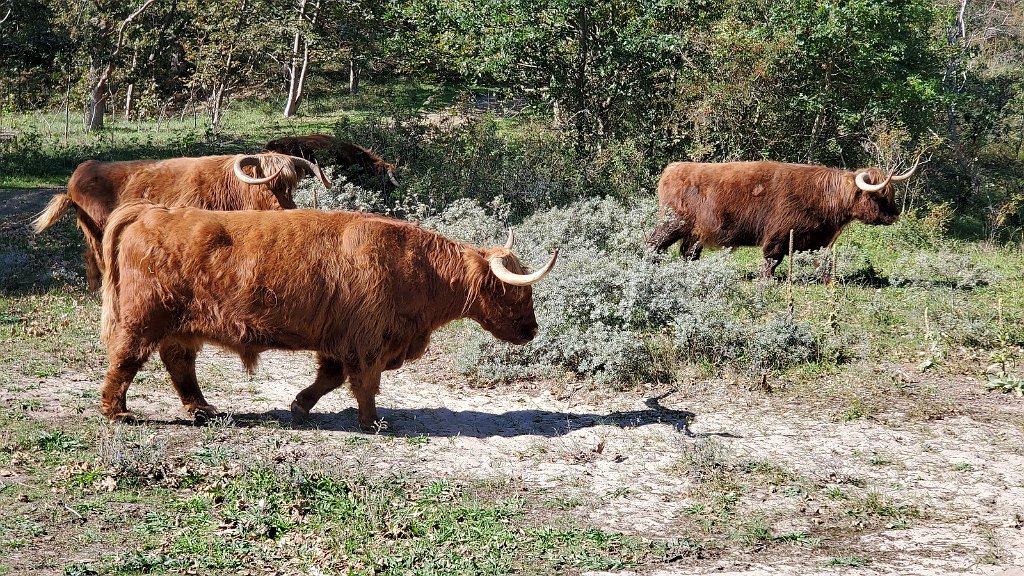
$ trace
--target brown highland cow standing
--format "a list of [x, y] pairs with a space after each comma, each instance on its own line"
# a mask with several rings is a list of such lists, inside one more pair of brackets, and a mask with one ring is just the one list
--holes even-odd
[[265, 150], [297, 156], [316, 162], [318, 152], [322, 152], [321, 157], [330, 162], [323, 162], [348, 171], [349, 176], [360, 183], [371, 182], [379, 187], [389, 197], [399, 184], [395, 174], [395, 166], [384, 161], [379, 155], [368, 149], [358, 145], [341, 141], [332, 136], [321, 134], [312, 134], [308, 135], [284, 137], [269, 141], [265, 146]]

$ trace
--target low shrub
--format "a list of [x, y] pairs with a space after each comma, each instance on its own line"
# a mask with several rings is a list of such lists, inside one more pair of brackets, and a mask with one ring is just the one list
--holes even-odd
[[807, 326], [794, 320], [787, 315], [778, 315], [763, 325], [754, 329], [748, 342], [748, 353], [752, 371], [759, 373], [770, 370], [776, 370], [813, 360], [818, 354], [817, 339]]
[[960, 289], [971, 289], [990, 284], [998, 280], [993, 272], [977, 265], [967, 256], [959, 254], [919, 251], [897, 258], [889, 274], [889, 281], [894, 286], [924, 286], [937, 285], [948, 286]]

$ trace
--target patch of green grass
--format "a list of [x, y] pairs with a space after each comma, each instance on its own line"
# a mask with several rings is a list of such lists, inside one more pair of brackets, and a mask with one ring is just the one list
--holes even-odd
[[869, 564], [870, 560], [866, 558], [858, 556], [841, 556], [837, 557], [834, 557], [823, 563], [824, 566], [833, 567], [861, 567]]
[[43, 434], [38, 439], [36, 443], [39, 449], [45, 452], [68, 452], [81, 449], [84, 445], [80, 439], [60, 431]]
[[760, 460], [756, 460], [745, 463], [741, 467], [743, 472], [749, 474], [755, 474], [760, 476], [769, 484], [775, 486], [779, 486], [793, 482], [796, 478], [795, 474], [787, 470], [781, 466], [771, 462]]
[[406, 443], [415, 446], [424, 446], [430, 442], [430, 438], [423, 434], [418, 434], [406, 438]]
[[[481, 502], [446, 483], [434, 483], [421, 487], [400, 479], [375, 481], [255, 467], [224, 486], [187, 500], [177, 499], [146, 514], [138, 529], [145, 534], [162, 534], [172, 544], [159, 550], [148, 545], [88, 566], [97, 572], [124, 573], [142, 570], [159, 572], [182, 571], [205, 566], [226, 569], [274, 560], [286, 541], [303, 566], [317, 558], [320, 570], [352, 570], [356, 573], [398, 574], [413, 571], [426, 574], [473, 573], [502, 574], [527, 568], [533, 573], [557, 573], [563, 570], [618, 569], [653, 559], [663, 552], [663, 545], [593, 529], [569, 526], [560, 528], [526, 528], [521, 521], [528, 511], [520, 499]], [[201, 516], [185, 515], [171, 511], [194, 510], [199, 505], [206, 510]], [[187, 523], [169, 521], [189, 517]]]
[[198, 448], [192, 451], [192, 457], [197, 461], [212, 466], [218, 466], [226, 464], [231, 460], [237, 456], [236, 451], [229, 447], [217, 446]]
[[905, 529], [911, 525], [911, 521], [921, 517], [921, 511], [915, 504], [898, 503], [881, 495], [877, 492], [871, 491], [861, 498], [848, 500], [846, 514], [864, 521], [882, 521], [890, 529]]

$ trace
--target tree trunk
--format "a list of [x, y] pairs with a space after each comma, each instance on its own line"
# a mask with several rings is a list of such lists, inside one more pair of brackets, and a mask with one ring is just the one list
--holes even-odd
[[[303, 40], [303, 52], [301, 60], [294, 59], [290, 69], [290, 78], [288, 98], [284, 110], [284, 118], [290, 118], [296, 113], [304, 95], [303, 89], [308, 65], [308, 43]], [[298, 42], [300, 35], [296, 33], [296, 44]]]
[[[127, 86], [124, 111], [124, 117], [126, 120], [130, 120], [133, 107], [133, 101], [134, 83], [132, 83]], [[133, 54], [131, 68], [133, 75], [137, 66], [138, 56], [138, 49]]]
[[588, 111], [587, 102], [587, 75], [589, 55], [589, 29], [590, 25], [586, 6], [581, 4], [577, 13], [577, 21], [579, 29], [579, 42], [573, 74], [573, 93], [571, 97], [573, 102], [572, 111], [576, 136], [576, 152], [582, 152], [586, 145], [586, 116]]
[[87, 107], [86, 116], [86, 130], [90, 131], [103, 128], [105, 111], [108, 95], [108, 83], [115, 63], [121, 50], [125, 29], [138, 15], [155, 2], [155, 0], [145, 0], [142, 5], [119, 24], [115, 43], [113, 48], [109, 54], [101, 56], [93, 54], [89, 75], [90, 87], [90, 101]]
[[125, 120], [130, 120], [131, 116], [132, 109], [133, 103], [133, 94], [134, 84], [129, 84], [126, 91], [124, 114]]
[[[303, 89], [309, 62], [309, 43], [302, 33], [302, 23], [306, 16], [307, 0], [302, 0], [299, 9], [292, 49], [292, 59], [288, 67], [289, 81], [288, 95], [284, 109], [284, 118], [290, 118], [296, 113], [304, 95]], [[319, 2], [317, 2], [310, 17], [310, 22], [315, 25], [319, 10]]]
[[955, 97], [963, 92], [964, 86], [963, 76], [968, 47], [966, 28], [966, 14], [969, 0], [959, 0], [956, 22], [947, 30], [947, 43], [953, 50], [952, 59], [947, 63], [943, 81], [945, 91], [953, 97], [946, 109], [947, 129], [951, 146], [955, 154], [961, 176], [967, 179], [964, 193], [959, 200], [964, 202], [980, 188], [980, 178], [976, 172], [974, 163], [965, 152], [959, 135], [958, 124], [958, 114]]
[[108, 96], [107, 85], [112, 66], [108, 64], [100, 70], [99, 63], [94, 63], [90, 68], [89, 76], [91, 81], [90, 100], [87, 108], [86, 131], [92, 131], [104, 128], [104, 121], [105, 109]]
[[358, 93], [359, 89], [359, 69], [355, 57], [350, 57], [349, 62], [350, 83], [349, 88], [350, 94], [354, 95]]

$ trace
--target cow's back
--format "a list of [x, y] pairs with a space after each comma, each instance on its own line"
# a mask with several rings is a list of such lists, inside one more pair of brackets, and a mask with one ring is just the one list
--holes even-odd
[[778, 230], [799, 227], [795, 220], [805, 213], [817, 211], [821, 193], [820, 181], [837, 171], [831, 169], [806, 165], [763, 161], [748, 162], [706, 163], [680, 162], [669, 164], [663, 172], [658, 185], [659, 204], [693, 223], [693, 234], [708, 246], [727, 246], [758, 245]]
[[290, 183], [298, 181], [299, 177], [290, 161], [281, 161], [287, 156], [277, 155], [265, 155], [273, 158], [281, 172], [278, 178], [266, 184], [247, 184], [236, 179], [233, 166], [238, 157], [233, 155], [174, 158], [154, 163], [139, 170], [130, 177], [121, 191], [119, 200], [123, 202], [140, 199], [169, 206], [190, 206], [212, 210], [273, 210], [295, 207], [290, 197]]
[[77, 167], [68, 182], [68, 192], [80, 213], [88, 217], [98, 236], [101, 233], [110, 214], [120, 201], [123, 188], [132, 175], [140, 170], [157, 162], [156, 160], [142, 160], [106, 162], [88, 159]]

